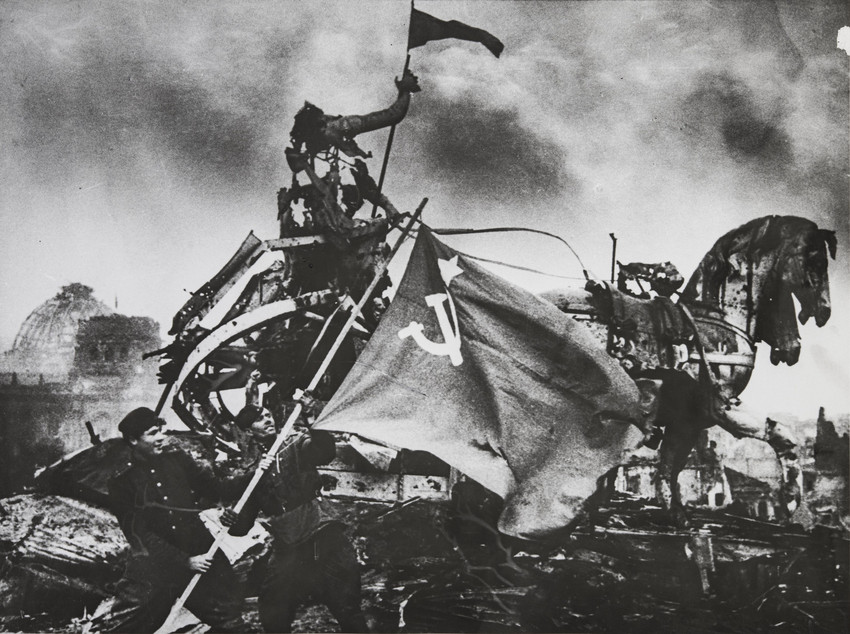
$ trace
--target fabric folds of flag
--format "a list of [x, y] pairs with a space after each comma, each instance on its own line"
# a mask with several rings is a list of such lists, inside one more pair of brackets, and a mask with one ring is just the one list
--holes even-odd
[[592, 337], [586, 328], [538, 297], [511, 284], [444, 245], [422, 227], [396, 295], [357, 362], [316, 423], [317, 428], [350, 433], [394, 447], [429, 451], [505, 499], [498, 529], [509, 535], [538, 538], [570, 524], [597, 486], [597, 480], [636, 446], [643, 434], [630, 422], [639, 421], [640, 396], [632, 380]]
[[408, 44], [408, 50], [421, 46], [430, 41], [453, 38], [481, 43], [494, 55], [498, 58], [505, 47], [500, 40], [485, 30], [470, 26], [455, 20], [449, 21], [444, 21], [414, 8], [411, 13]]

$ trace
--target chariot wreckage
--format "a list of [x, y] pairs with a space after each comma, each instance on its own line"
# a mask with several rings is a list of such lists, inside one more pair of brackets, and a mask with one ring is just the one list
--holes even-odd
[[[772, 591], [809, 554], [805, 573], [820, 580], [813, 561], [828, 561], [820, 599], [846, 616], [846, 540], [838, 522], [827, 522], [806, 501], [801, 450], [783, 423], [746, 409], [738, 399], [752, 374], [757, 341], [769, 344], [771, 362], [793, 365], [801, 352], [797, 321], [825, 324], [830, 315], [827, 263], [836, 250], [835, 235], [800, 217], [772, 216], [753, 220], [719, 238], [686, 284], [673, 265], [621, 264], [618, 284], [589, 279], [586, 287], [535, 296], [504, 281], [434, 237], [458, 231], [431, 229], [420, 219], [427, 199], [412, 213], [399, 212], [370, 173], [358, 135], [401, 123], [419, 86], [417, 78], [405, 68], [393, 105], [363, 116], [331, 116], [307, 102], [296, 116], [286, 157], [292, 181], [278, 192], [279, 238], [262, 241], [251, 232], [231, 258], [174, 316], [168, 346], [148, 354], [161, 358], [159, 378], [164, 387], [157, 411], [169, 406], [192, 432], [172, 433], [173, 442], [222, 471], [251, 471], [257, 460], [235, 419], [245, 403], [269, 409], [277, 424], [279, 449], [296, 423], [336, 432], [342, 457], [330, 466], [326, 493], [360, 510], [371, 501], [391, 505], [372, 522], [399, 522], [404, 513], [422, 514], [429, 501], [452, 501], [451, 512], [457, 523], [438, 530], [451, 549], [421, 539], [422, 557], [435, 557], [449, 566], [434, 571], [440, 581], [423, 586], [405, 566], [418, 554], [395, 547], [407, 564], [397, 566], [374, 550], [389, 543], [355, 513], [352, 529], [364, 538], [375, 610], [394, 614], [404, 605], [410, 628], [462, 627], [473, 612], [505, 627], [534, 628], [524, 615], [553, 609], [552, 588], [594, 585], [639, 582], [669, 597], [676, 591], [651, 570], [656, 557], [695, 573], [697, 598], [719, 600], [711, 585], [722, 577]], [[18, 496], [4, 501], [6, 610], [32, 610], [35, 594], [92, 610], [114, 576], [126, 544], [106, 512], [106, 481], [123, 464], [125, 447], [112, 438], [45, 470], [38, 479], [49, 497]], [[797, 528], [745, 519], [716, 510], [685, 513], [677, 482], [704, 429], [717, 425], [734, 435], [762, 440], [771, 446], [781, 467], [780, 510]], [[639, 447], [660, 451], [655, 482], [657, 503], [625, 501], [615, 482]], [[393, 297], [387, 267], [404, 238], [417, 236], [407, 269]], [[510, 556], [518, 543], [528, 552], [561, 553], [547, 564]], [[554, 615], [540, 628], [584, 626]], [[256, 560], [263, 540], [259, 537], [240, 562]], [[487, 543], [489, 575], [475, 573]], [[438, 604], [462, 621], [440, 621]], [[815, 542], [808, 531], [816, 523], [826, 539]], [[779, 612], [795, 598], [780, 592]], [[456, 548], [472, 532], [473, 550]], [[687, 572], [678, 578], [679, 590], [690, 588]], [[463, 605], [462, 596], [481, 599], [477, 606]]]

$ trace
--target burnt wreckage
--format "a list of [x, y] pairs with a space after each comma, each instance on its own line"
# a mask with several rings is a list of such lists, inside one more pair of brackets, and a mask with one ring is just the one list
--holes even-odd
[[[795, 362], [800, 348], [791, 294], [802, 302], [801, 322], [813, 315], [820, 326], [829, 318], [827, 256], [835, 254], [835, 236], [798, 217], [768, 217], [747, 224], [721, 238], [680, 293], [684, 279], [670, 263], [621, 265], [618, 289], [604, 283], [546, 296], [559, 308], [587, 325], [639, 386], [649, 412], [644, 443], [662, 450], [657, 494], [662, 506], [628, 497], [608, 479], [608, 497], [566, 538], [538, 546], [506, 538], [494, 529], [501, 500], [435, 458], [419, 455], [422, 481], [399, 485], [383, 497], [367, 489], [386, 487], [386, 480], [364, 478], [336, 484], [348, 495], [397, 503], [376, 515], [368, 504], [349, 498], [346, 512], [366, 562], [366, 600], [381, 631], [470, 631], [489, 626], [515, 631], [619, 629], [639, 621], [659, 630], [677, 629], [679, 607], [696, 601], [691, 621], [726, 628], [738, 620], [759, 628], [763, 619], [840, 629], [847, 619], [847, 535], [835, 526], [807, 531], [701, 509], [672, 527], [665, 510], [681, 511], [676, 483], [701, 430], [717, 423], [738, 436], [757, 437], [773, 446], [783, 467], [782, 506], [789, 515], [803, 502], [798, 447], [771, 420], [752, 430], [738, 417], [738, 397], [752, 370], [756, 341], [769, 342], [772, 361]], [[145, 356], [161, 358], [159, 378], [164, 388], [157, 410], [170, 406], [193, 433], [174, 434], [175, 442], [209, 464], [218, 450], [217, 469], [249, 469], [255, 456], [248, 451], [227, 391], [243, 391], [245, 403], [270, 409], [279, 429], [304, 405], [331, 399], [389, 306], [389, 231], [406, 223], [405, 234], [419, 214], [399, 213], [370, 174], [356, 136], [401, 122], [419, 85], [415, 76], [407, 70], [397, 82], [398, 96], [389, 108], [361, 116], [331, 116], [307, 102], [296, 116], [286, 157], [292, 181], [278, 192], [279, 238], [262, 241], [251, 232], [233, 256], [175, 315], [169, 331], [174, 341]], [[69, 496], [4, 500], [8, 541], [4, 570], [8, 609], [32, 610], [33, 593], [91, 609], [118, 571], [124, 541], [106, 513], [68, 497], [105, 505], [106, 480], [123, 461], [124, 443], [112, 438], [45, 471], [40, 482], [50, 492]], [[352, 437], [353, 462], [366, 470], [397, 459]], [[250, 567], [264, 552], [258, 542], [236, 566], [250, 584]], [[429, 499], [454, 501], [453, 510], [414, 503]], [[433, 535], [407, 533], [410, 522], [433, 528]], [[598, 610], [600, 589], [618, 601]], [[301, 391], [319, 374], [321, 378], [307, 396]], [[301, 623], [304, 628], [326, 629], [321, 621]], [[750, 585], [754, 591], [741, 598], [735, 589]], [[432, 566], [430, 578], [423, 580], [420, 565]], [[80, 522], [59, 521], [76, 513]]]

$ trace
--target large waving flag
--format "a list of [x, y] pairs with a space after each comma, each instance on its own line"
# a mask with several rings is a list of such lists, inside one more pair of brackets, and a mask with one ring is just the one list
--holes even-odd
[[485, 30], [470, 26], [455, 20], [449, 21], [444, 21], [416, 9], [412, 8], [410, 20], [408, 46], [408, 50], [421, 46], [430, 41], [452, 38], [482, 43], [492, 54], [498, 58], [505, 47], [500, 40]]
[[643, 434], [627, 422], [639, 417], [639, 394], [631, 379], [582, 326], [548, 303], [494, 275], [435, 239], [429, 230], [422, 227], [395, 298], [357, 362], [316, 423], [316, 428], [353, 433], [394, 447], [428, 451], [506, 499], [498, 527], [504, 534], [537, 538], [569, 524], [596, 488], [597, 479], [621, 460], [623, 453], [634, 448]]

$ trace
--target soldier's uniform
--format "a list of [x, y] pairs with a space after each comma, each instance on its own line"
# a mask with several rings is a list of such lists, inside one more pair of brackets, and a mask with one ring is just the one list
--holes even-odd
[[[144, 456], [135, 452], [132, 459], [108, 484], [112, 508], [131, 547], [130, 555], [123, 578], [117, 583], [115, 604], [98, 629], [106, 631], [152, 632], [162, 625], [174, 603], [195, 574], [188, 568], [188, 558], [208, 552], [214, 540], [198, 515], [203, 503], [239, 495], [247, 478], [223, 480], [197, 465], [191, 458], [182, 452], [164, 453], [157, 456]], [[209, 571], [205, 573], [186, 603], [186, 607], [215, 631], [244, 631], [241, 588], [227, 558], [219, 550]]]
[[333, 446], [333, 439], [326, 431], [299, 435], [278, 454], [231, 532], [238, 535], [251, 525], [260, 508], [269, 519], [261, 521], [273, 537], [273, 550], [258, 599], [258, 605], [261, 622], [266, 632], [290, 632], [297, 608], [303, 603], [309, 601], [326, 605], [344, 632], [367, 632], [366, 622], [361, 610], [361, 585], [359, 567], [354, 548], [344, 531], [344, 525], [330, 516], [320, 501], [321, 479], [310, 453], [303, 450], [308, 440], [322, 440]]

